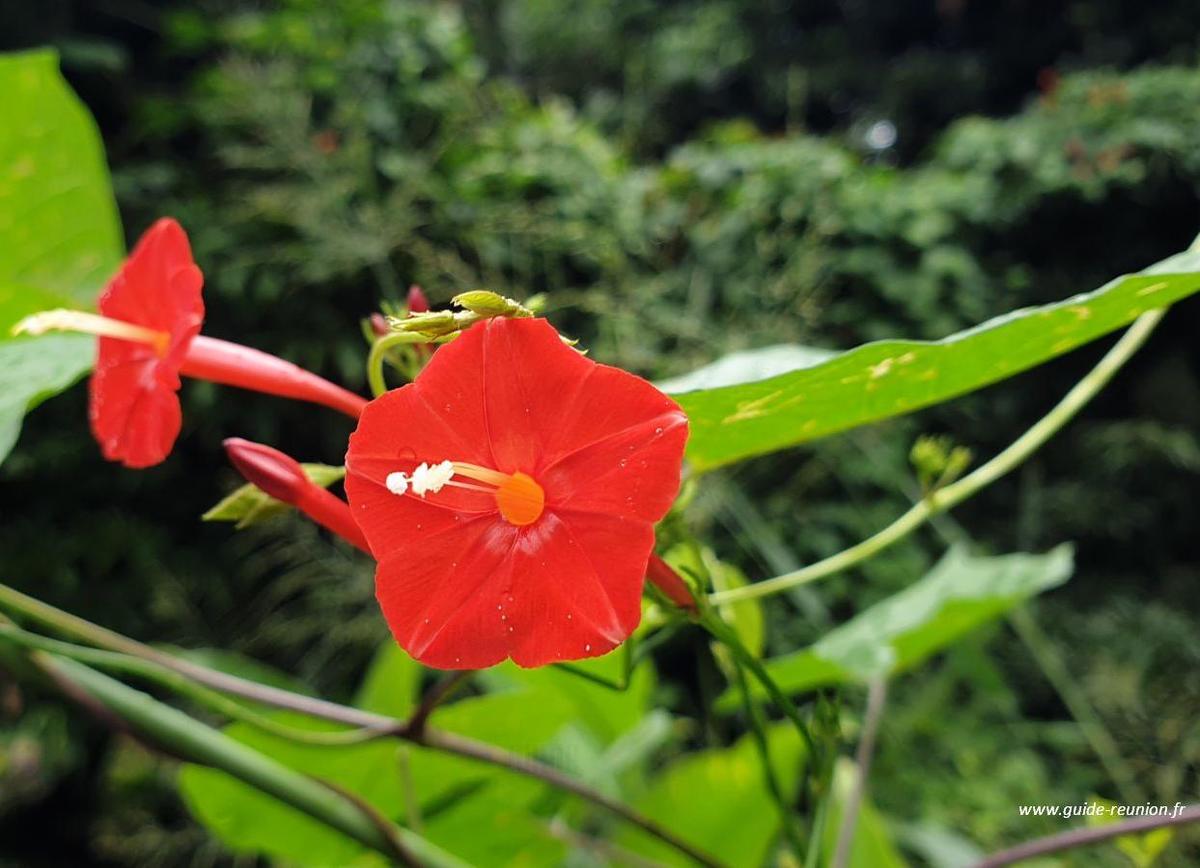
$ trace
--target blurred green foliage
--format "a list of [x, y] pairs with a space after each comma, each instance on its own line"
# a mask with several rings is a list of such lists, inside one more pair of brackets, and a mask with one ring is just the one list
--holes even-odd
[[[836, 349], [883, 337], [936, 338], [1017, 306], [1055, 301], [1186, 247], [1200, 226], [1200, 74], [1195, 67], [1196, 7], [1089, 1], [870, 5], [596, 0], [571, 5], [532, 0], [285, 2], [275, 5], [215, 0], [195, 9], [50, 3], [40, 16], [14, 9], [9, 39], [59, 42], [68, 72], [103, 124], [130, 238], [164, 212], [184, 222], [207, 277], [208, 333], [252, 343], [361, 388], [360, 318], [420, 282], [436, 302], [481, 286], [519, 298], [547, 291], [551, 317], [601, 358], [658, 378], [686, 372], [729, 351], [789, 342]], [[857, 571], [765, 606], [769, 654], [789, 653], [925, 573], [946, 541], [970, 537], [993, 551], [1042, 550], [1068, 538], [1077, 542], [1078, 579], [1037, 606], [1036, 616], [1152, 802], [1196, 798], [1200, 752], [1194, 492], [1200, 467], [1200, 372], [1196, 301], [1183, 305], [1109, 393], [1018, 474], [932, 528]], [[223, 435], [265, 440], [305, 460], [338, 461], [348, 426], [319, 411], [189, 383], [182, 446], [167, 465], [138, 475], [102, 463], [87, 436], [80, 390], [37, 410], [0, 475], [0, 559], [8, 579], [96, 620], [147, 639], [230, 649], [281, 666], [323, 693], [347, 699], [385, 632], [372, 604], [369, 567], [291, 518], [236, 536], [197, 517], [236, 484], [217, 447]], [[978, 633], [894, 687], [873, 782], [875, 804], [920, 862], [963, 836], [984, 849], [1061, 827], [1016, 816], [1016, 803], [1078, 803], [1082, 792], [1122, 799], [1032, 650], [1006, 627]], [[833, 553], [879, 529], [921, 493], [906, 460], [918, 431], [948, 432], [983, 458], [1002, 447], [1057, 398], [1096, 355], [1095, 347], [980, 396], [714, 475], [692, 505], [690, 518], [725, 560], [757, 579]], [[127, 746], [103, 754], [99, 732], [58, 706], [37, 702], [0, 741], [0, 863], [231, 864], [237, 861], [186, 821], [164, 780], [166, 766]], [[680, 779], [736, 754], [729, 722], [697, 715], [725, 684], [703, 641], [686, 635], [664, 649], [655, 706], [701, 718], [685, 744], [715, 752]], [[1081, 854], [1079, 864], [1124, 865], [1115, 849]], [[894, 147], [869, 147], [878, 121], [897, 130]], [[66, 836], [53, 831], [61, 815], [88, 817]], [[1187, 864], [1193, 848], [1167, 850], [1162, 864]]]

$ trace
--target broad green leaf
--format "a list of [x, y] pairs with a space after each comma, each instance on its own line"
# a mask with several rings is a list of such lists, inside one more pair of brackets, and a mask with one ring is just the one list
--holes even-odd
[[[892, 841], [885, 824], [869, 800], [865, 796], [860, 803], [847, 858], [844, 864], [846, 868], [904, 868], [907, 864]], [[822, 866], [833, 866], [845, 804], [853, 789], [856, 767], [850, 760], [842, 758], [835, 767], [831, 795], [832, 801], [826, 814], [822, 837], [821, 859], [818, 864]]]
[[[767, 661], [768, 672], [784, 691], [795, 693], [830, 684], [866, 681], [910, 669], [986, 621], [998, 617], [1027, 598], [1066, 582], [1073, 569], [1072, 547], [1063, 544], [1044, 554], [1014, 554], [992, 557], [976, 557], [959, 548], [953, 549], [919, 582], [869, 608], [825, 636], [810, 648]], [[721, 700], [723, 707], [732, 707], [737, 697], [730, 691]]]
[[[362, 845], [285, 804], [217, 770], [186, 764], [180, 771], [177, 783], [190, 812], [234, 851], [261, 853], [307, 866], [351, 865], [368, 853]], [[226, 728], [224, 733], [294, 769], [319, 778], [355, 794], [391, 819], [402, 815], [402, 798], [396, 762], [396, 743], [387, 741], [333, 748], [295, 743], [263, 732], [245, 724], [236, 723]], [[326, 730], [336, 727], [295, 713], [275, 712], [271, 717], [299, 729]]]
[[115, 270], [123, 254], [122, 236], [100, 137], [91, 117], [60, 76], [55, 52], [39, 51], [0, 56], [0, 234], [0, 461], [8, 454], [16, 440], [24, 414], [45, 399], [71, 386], [91, 365], [95, 343], [89, 338], [65, 335], [11, 338], [10, 328], [19, 318], [41, 309], [66, 305], [91, 307], [104, 280]]
[[356, 695], [355, 705], [366, 710], [399, 718], [406, 717], [416, 706], [421, 679], [421, 666], [393, 641], [389, 639], [381, 646], [367, 671]]
[[502, 864], [508, 868], [539, 868], [543, 866], [563, 864], [566, 844], [550, 835], [550, 820], [535, 813], [529, 803], [542, 788], [530, 786], [530, 780], [504, 774], [480, 791], [462, 800], [450, 809], [425, 818], [423, 832], [425, 837], [473, 865], [481, 866]]
[[[284, 513], [292, 507], [271, 497], [252, 484], [245, 484], [228, 495], [202, 515], [202, 520], [235, 522], [235, 528], [241, 529]], [[308, 478], [316, 484], [327, 488], [344, 477], [346, 469], [342, 466], [333, 466], [316, 463], [305, 463], [300, 465]]]
[[986, 854], [980, 847], [960, 832], [930, 821], [917, 823], [899, 824], [892, 827], [895, 838], [905, 849], [921, 859], [928, 868], [961, 868], [965, 865], [973, 865], [983, 860]]
[[[779, 814], [765, 786], [759, 756], [751, 735], [746, 735], [728, 749], [702, 751], [685, 755], [661, 772], [642, 796], [635, 800], [635, 807], [723, 863], [731, 865], [763, 865], [779, 829]], [[778, 724], [767, 731], [772, 761], [782, 786], [791, 796], [799, 779], [804, 756], [798, 735], [790, 725]], [[641, 854], [669, 864], [689, 865], [693, 864], [675, 850], [637, 830], [626, 827], [619, 832], [618, 842]]]
[[707, 469], [806, 442], [847, 429], [900, 415], [968, 393], [1047, 361], [1125, 325], [1145, 311], [1174, 303], [1200, 289], [1200, 252], [1186, 252], [1170, 258], [1138, 274], [1119, 277], [1098, 290], [1053, 304], [1014, 311], [939, 341], [888, 340], [867, 344], [842, 353], [824, 362], [763, 379], [681, 392], [675, 396], [691, 420], [688, 458], [697, 469]]
[[780, 344], [756, 349], [734, 352], [689, 373], [657, 383], [660, 389], [669, 394], [676, 394], [716, 388], [767, 379], [782, 374], [814, 366], [836, 355], [836, 351], [791, 344]]
[[6, 457], [17, 440], [24, 415], [44, 400], [66, 389], [78, 380], [91, 366], [94, 353], [94, 340], [80, 335], [47, 335], [42, 337], [7, 340], [0, 339], [0, 462]]
[[[569, 702], [573, 708], [573, 720], [583, 726], [603, 745], [607, 745], [636, 726], [648, 710], [655, 684], [654, 669], [647, 664], [636, 668], [624, 690], [610, 688], [567, 670], [556, 667], [542, 667], [535, 669], [522, 669], [509, 662], [489, 670], [488, 678], [554, 694]], [[572, 667], [609, 682], [619, 683], [624, 675], [625, 649], [619, 648], [603, 656], [575, 662]]]
[[[368, 802], [391, 820], [407, 816], [400, 764], [406, 762], [419, 807], [428, 824], [426, 838], [463, 857], [490, 842], [488, 827], [476, 825], [474, 841], [463, 841], [460, 832], [467, 820], [456, 819], [459, 808], [478, 816], [472, 800], [485, 795], [493, 804], [503, 800], [515, 816], [544, 789], [542, 784], [486, 764], [385, 739], [358, 745], [329, 747], [299, 744], [239, 722], [225, 728], [226, 734], [269, 755], [292, 768], [325, 780]], [[235, 851], [266, 854], [302, 866], [379, 865], [361, 845], [223, 773], [198, 766], [185, 766], [179, 774], [179, 787], [190, 812]], [[572, 716], [571, 705], [535, 690], [517, 690], [461, 700], [437, 709], [431, 718], [431, 725], [527, 755], [541, 749]], [[497, 830], [497, 841], [503, 841], [517, 853], [544, 851], [544, 830], [539, 822], [513, 819]], [[271, 712], [274, 719], [300, 729], [327, 730], [331, 725], [289, 712]], [[397, 671], [392, 660], [377, 668], [377, 684], [366, 683], [361, 695], [379, 699], [373, 691], [386, 670]]]

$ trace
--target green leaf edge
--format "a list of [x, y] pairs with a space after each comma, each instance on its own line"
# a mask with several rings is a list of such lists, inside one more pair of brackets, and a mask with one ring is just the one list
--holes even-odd
[[[867, 343], [837, 355], [827, 361], [764, 379], [710, 389], [679, 393], [675, 396], [693, 424], [686, 454], [695, 471], [703, 471], [800, 444], [866, 424], [909, 413], [967, 394], [1042, 364], [1130, 323], [1147, 310], [1168, 306], [1200, 290], [1200, 251], [1185, 251], [1160, 262], [1138, 273], [1119, 276], [1100, 288], [1045, 305], [1016, 309], [937, 341], [892, 339]], [[1129, 307], [1101, 328], [1080, 328], [1069, 337], [1043, 343], [1041, 355], [1028, 352], [966, 386], [925, 398], [917, 397], [886, 412], [866, 412], [822, 425], [820, 420], [810, 418], [779, 436], [761, 437], [755, 444], [729, 450], [727, 436], [733, 425], [750, 422], [764, 414], [761, 404], [784, 389], [794, 392], [806, 381], [819, 381], [838, 368], [862, 371], [913, 352], [933, 352], [938, 355], [978, 336], [1016, 326], [1033, 317], [1046, 317], [1075, 307], [1079, 323], [1088, 321], [1087, 306], [1123, 294], [1129, 295]], [[706, 421], [698, 410], [714, 400], [734, 410], [720, 421]]]

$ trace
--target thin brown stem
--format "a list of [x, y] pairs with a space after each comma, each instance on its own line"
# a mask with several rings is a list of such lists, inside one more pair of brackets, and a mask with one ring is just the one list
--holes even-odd
[[836, 868], [844, 868], [849, 864], [858, 817], [867, 786], [867, 782], [873, 758], [879, 727], [882, 720], [887, 690], [887, 681], [881, 677], [870, 682], [863, 727], [856, 754], [856, 773], [851, 791], [846, 797], [832, 866]]
[[1136, 818], [1104, 826], [1079, 828], [1029, 841], [1011, 848], [992, 854], [976, 864], [975, 868], [997, 868], [1052, 853], [1093, 845], [1120, 836], [1145, 832], [1160, 828], [1186, 824], [1200, 821], [1200, 803], [1180, 809], [1177, 813], [1151, 817]]
[[475, 672], [472, 670], [461, 670], [450, 673], [442, 678], [425, 694], [420, 703], [410, 716], [404, 727], [406, 734], [419, 734], [425, 730], [429, 717], [438, 706], [443, 702]]

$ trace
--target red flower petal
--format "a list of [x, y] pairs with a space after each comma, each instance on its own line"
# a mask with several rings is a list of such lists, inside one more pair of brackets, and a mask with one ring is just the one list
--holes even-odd
[[167, 333], [170, 339], [164, 356], [147, 344], [109, 338], [99, 338], [95, 369], [90, 384], [90, 418], [92, 429], [105, 457], [132, 467], [147, 467], [161, 462], [169, 453], [181, 427], [181, 411], [176, 393], [180, 385], [178, 373], [189, 344], [201, 328], [204, 310], [201, 296], [202, 274], [193, 261], [185, 233], [173, 219], [160, 219], [144, 235], [99, 299], [100, 314]]
[[[364, 411], [347, 453], [346, 492], [356, 518], [378, 559], [377, 597], [397, 641], [424, 664], [446, 668], [480, 668], [510, 657], [523, 667], [602, 654], [621, 643], [639, 623], [641, 590], [654, 541], [653, 525], [667, 510], [677, 492], [688, 423], [676, 404], [645, 381], [620, 370], [599, 365], [566, 346], [548, 322], [532, 319], [497, 319], [475, 326], [438, 351], [416, 382], [374, 400]], [[515, 526], [498, 513], [495, 494], [447, 487], [424, 496], [391, 494], [385, 485], [388, 475], [445, 460], [474, 464], [503, 474], [528, 474], [545, 490], [545, 510], [532, 524]]]
[[524, 604], [512, 607], [513, 644], [508, 653], [516, 663], [526, 667], [602, 655], [622, 643], [633, 631], [640, 621], [642, 586], [654, 541], [653, 524], [597, 515], [551, 516], [537, 526], [539, 533], [514, 552], [512, 596]]

